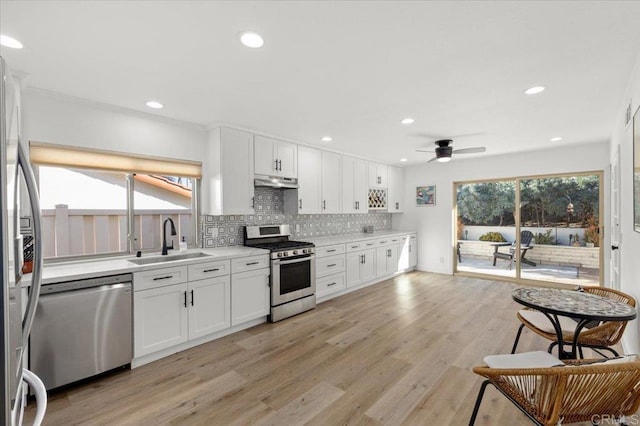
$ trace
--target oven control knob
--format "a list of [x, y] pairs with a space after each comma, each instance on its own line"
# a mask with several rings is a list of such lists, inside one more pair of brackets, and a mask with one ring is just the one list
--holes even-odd
[[277, 253], [278, 258], [279, 257], [283, 257], [283, 253], [282, 252], [278, 252], [280, 253]]
[[304, 254], [306, 254], [308, 252], [307, 249], [303, 249], [302, 252]]
[[298, 250], [294, 250], [293, 253], [294, 255], [298, 254]]

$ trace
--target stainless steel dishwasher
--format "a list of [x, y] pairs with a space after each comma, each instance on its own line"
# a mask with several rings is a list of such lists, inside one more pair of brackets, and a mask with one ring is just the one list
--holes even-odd
[[131, 363], [132, 357], [132, 274], [118, 275], [43, 285], [32, 329], [30, 341], [30, 369], [41, 378], [47, 389], [53, 389]]

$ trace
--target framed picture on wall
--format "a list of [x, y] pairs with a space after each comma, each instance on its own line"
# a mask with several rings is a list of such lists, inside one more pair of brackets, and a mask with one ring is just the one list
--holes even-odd
[[417, 187], [416, 192], [416, 206], [435, 206], [436, 202], [436, 185], [425, 185]]

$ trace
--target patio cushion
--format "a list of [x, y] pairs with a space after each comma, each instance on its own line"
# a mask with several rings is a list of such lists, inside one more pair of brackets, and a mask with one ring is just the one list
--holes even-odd
[[491, 368], [502, 368], [506, 369], [515, 368], [545, 368], [565, 365], [557, 358], [553, 355], [543, 351], [535, 351], [533, 352], [529, 352], [514, 354], [491, 355], [484, 358], [484, 362]]
[[614, 364], [630, 362], [636, 361], [638, 358], [638, 356], [634, 354], [632, 355], [627, 355], [607, 360], [602, 364]]
[[[519, 311], [519, 314], [527, 321], [537, 328], [547, 333], [554, 334], [556, 333], [552, 324], [546, 316], [542, 312], [524, 309]], [[558, 315], [557, 317], [563, 333], [574, 333], [577, 325], [576, 321], [568, 317]], [[582, 332], [588, 330], [584, 328], [580, 331]]]

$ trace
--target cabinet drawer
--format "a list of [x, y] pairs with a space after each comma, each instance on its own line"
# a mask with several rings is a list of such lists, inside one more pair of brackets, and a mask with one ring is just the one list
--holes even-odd
[[349, 243], [346, 244], [346, 252], [349, 253], [366, 249], [372, 248], [376, 246], [376, 244], [375, 240], [365, 240], [363, 241], [356, 241]]
[[344, 272], [332, 275], [320, 278], [316, 281], [316, 296], [321, 297], [346, 289], [345, 273]]
[[187, 276], [188, 269], [186, 265], [181, 267], [167, 268], [148, 270], [150, 271], [137, 272], [133, 274], [134, 291], [149, 289], [175, 284], [187, 282]]
[[322, 247], [316, 247], [316, 258], [336, 255], [345, 253], [345, 244], [339, 244], [335, 245]]
[[344, 271], [345, 269], [345, 255], [338, 255], [317, 259], [316, 260], [316, 277], [320, 277]]
[[231, 265], [232, 273], [236, 273], [241, 272], [255, 270], [263, 268], [269, 268], [270, 266], [269, 255], [259, 255], [261, 256], [256, 256], [234, 259], [231, 261]]
[[[398, 243], [400, 239], [399, 237], [388, 237], [386, 238], [381, 238], [376, 240], [376, 245], [379, 246], [385, 246], [389, 245], [398, 244]], [[391, 241], [395, 239], [395, 242]]]
[[395, 245], [403, 243], [406, 237], [404, 236], [394, 236], [389, 239], [391, 245]]
[[229, 259], [224, 261], [218, 261], [202, 263], [191, 265], [188, 266], [188, 277], [190, 281], [222, 276], [230, 274], [230, 263]]

